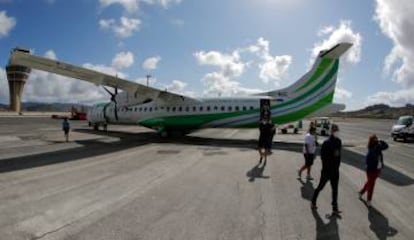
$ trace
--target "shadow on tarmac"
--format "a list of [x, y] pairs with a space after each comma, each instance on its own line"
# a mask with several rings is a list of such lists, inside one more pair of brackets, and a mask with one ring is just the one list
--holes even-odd
[[315, 189], [312, 182], [308, 179], [307, 178], [305, 183], [301, 178], [298, 178], [298, 180], [301, 184], [302, 185], [300, 191], [301, 189], [301, 194], [302, 198], [307, 199], [305, 200], [311, 201], [312, 199], [313, 194]]
[[246, 173], [247, 178], [248, 176], [248, 181], [251, 182], [255, 181], [256, 178], [260, 178], [267, 179], [271, 177], [269, 176], [263, 176], [263, 173], [266, 165], [266, 161], [262, 166], [260, 166], [261, 164], [260, 162], [256, 165]]
[[[368, 207], [368, 219], [370, 223], [370, 227], [371, 231], [373, 231], [379, 240], [384, 240], [390, 237], [397, 235], [398, 231], [398, 230], [390, 226], [389, 223], [388, 218], [387, 218], [379, 211], [374, 207], [370, 206], [372, 207]], [[362, 199], [359, 199], [366, 205], [368, 205], [366, 201]]]
[[319, 214], [317, 210], [312, 210], [312, 214], [315, 220], [316, 224], [316, 239], [319, 240], [338, 240], [340, 239], [338, 229], [338, 225], [337, 221], [338, 217], [333, 215], [327, 215], [326, 218], [329, 219], [329, 223], [325, 223]]
[[370, 222], [370, 228], [376, 235], [379, 240], [384, 240], [390, 237], [394, 236], [399, 232], [394, 228], [390, 226], [389, 227], [389, 223], [388, 218], [387, 218], [380, 212], [375, 208], [370, 206], [368, 214], [368, 218]]
[[[97, 131], [80, 128], [72, 131], [119, 138], [119, 141], [107, 143], [98, 139], [73, 141], [82, 146], [73, 148], [44, 153], [30, 155], [21, 157], [17, 157], [0, 160], [0, 173], [20, 170], [71, 161], [81, 160], [86, 158], [115, 152], [152, 143], [185, 144], [195, 146], [209, 147], [213, 146], [220, 151], [210, 155], [226, 153], [224, 148], [236, 148], [242, 151], [249, 149], [255, 150], [257, 146], [257, 139], [233, 139], [215, 138], [199, 137], [190, 135], [167, 138], [161, 138], [157, 133], [153, 132], [132, 133], [117, 131]], [[385, 165], [379, 177], [384, 180], [394, 185], [403, 186], [414, 184], [414, 179], [390, 167]], [[353, 166], [361, 171], [365, 171], [365, 156], [349, 150], [344, 146], [342, 153], [342, 163]], [[274, 153], [277, 157], [277, 150], [281, 150], [302, 153], [303, 143], [278, 142], [274, 142], [273, 147]]]

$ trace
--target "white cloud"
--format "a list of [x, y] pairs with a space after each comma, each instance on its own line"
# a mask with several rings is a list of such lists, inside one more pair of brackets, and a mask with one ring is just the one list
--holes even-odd
[[113, 19], [102, 19], [98, 22], [101, 28], [106, 30], [108, 29], [113, 31], [116, 35], [117, 36], [121, 38], [125, 38], [130, 37], [133, 33], [134, 32], [140, 30], [141, 20], [136, 18], [128, 18], [124, 16], [122, 16], [119, 21], [119, 23], [118, 23]]
[[112, 61], [112, 67], [119, 70], [121, 69], [130, 67], [134, 62], [134, 56], [131, 51], [130, 53], [129, 51], [127, 52], [120, 52], [116, 54]]
[[334, 100], [335, 102], [338, 101], [349, 99], [352, 97], [352, 92], [349, 91], [345, 89], [341, 88], [337, 86], [335, 90]]
[[107, 6], [118, 4], [122, 6], [126, 11], [130, 13], [135, 12], [138, 10], [141, 3], [145, 3], [151, 5], [159, 5], [165, 8], [169, 7], [169, 5], [174, 4], [178, 4], [182, 1], [180, 0], [99, 0], [100, 5], [103, 7], [109, 7]]
[[119, 4], [123, 6], [126, 11], [131, 12], [137, 11], [139, 7], [139, 0], [99, 0], [100, 5], [103, 7], [107, 7], [114, 4]]
[[366, 98], [365, 103], [366, 106], [383, 103], [391, 106], [395, 106], [397, 107], [406, 105], [408, 103], [414, 103], [414, 88], [409, 88], [407, 89], [400, 90], [393, 92], [384, 92], [386, 91], [379, 92]]
[[[199, 51], [194, 53], [194, 56], [200, 65], [206, 65], [219, 67], [219, 71], [211, 72], [205, 75], [202, 80], [208, 88], [205, 92], [205, 94], [221, 95], [245, 95], [259, 92], [262, 90], [256, 89], [250, 89], [241, 87], [239, 82], [235, 79], [242, 76], [246, 69], [254, 65], [259, 68], [259, 77], [263, 82], [267, 83], [271, 81], [277, 85], [286, 78], [288, 70], [292, 60], [291, 56], [286, 55], [276, 56], [272, 56], [269, 49], [270, 43], [269, 41], [263, 38], [259, 38], [255, 44], [242, 48], [238, 48], [229, 54], [218, 52], [220, 51]], [[248, 58], [246, 61], [242, 61], [241, 56]], [[245, 55], [250, 52], [249, 56]]]
[[271, 80], [275, 80], [275, 83], [277, 83], [281, 80], [283, 80], [286, 75], [292, 60], [291, 56], [285, 55], [281, 56], [277, 56], [273, 57], [262, 64], [259, 65], [260, 69], [260, 73], [259, 77], [266, 83], [270, 81]]
[[414, 6], [411, 0], [402, 0], [398, 1], [384, 0], [376, 0], [376, 11], [375, 18], [384, 34], [391, 39], [394, 45], [393, 48], [385, 60], [385, 66], [384, 70], [387, 72], [393, 72], [394, 80], [406, 87], [414, 87], [414, 18], [412, 17], [414, 14]]
[[228, 77], [225, 76], [220, 73], [216, 72], [212, 72], [205, 75], [203, 79], [204, 84], [207, 86], [207, 90], [204, 91], [204, 95], [217, 96], [226, 96], [245, 95], [257, 93], [263, 91], [259, 89], [254, 89], [241, 87], [239, 82], [232, 80]]
[[195, 52], [194, 55], [200, 65], [208, 65], [220, 67], [222, 75], [229, 78], [238, 77], [244, 73], [245, 63], [241, 62], [239, 54], [236, 50], [231, 55], [222, 53], [215, 51], [211, 51], [207, 52], [203, 51]]
[[57, 57], [54, 51], [53, 50], [49, 50], [44, 54], [44, 58], [45, 57], [52, 60], [57, 60]]
[[161, 59], [161, 57], [159, 56], [154, 56], [156, 57], [147, 58], [142, 64], [142, 68], [146, 70], [152, 70], [157, 69], [157, 66], [159, 62]]
[[166, 86], [165, 89], [170, 92], [181, 94], [185, 96], [194, 97], [196, 97], [196, 93], [193, 93], [195, 92], [185, 90], [186, 86], [187, 88], [187, 83], [184, 82], [179, 80], [173, 80], [172, 83]]
[[270, 55], [270, 42], [261, 37], [257, 40], [256, 44], [250, 46], [244, 49], [240, 49], [241, 53], [247, 51], [257, 55], [261, 60], [258, 66], [260, 71], [259, 78], [265, 83], [272, 81], [277, 85], [283, 80], [287, 78], [288, 70], [292, 61], [292, 57], [288, 55], [274, 56]]
[[319, 37], [324, 37], [328, 35], [326, 39], [316, 43], [313, 48], [311, 57], [310, 62], [312, 64], [314, 60], [321, 50], [325, 50], [330, 48], [341, 42], [348, 42], [353, 43], [352, 48], [347, 51], [344, 55], [342, 59], [346, 62], [355, 64], [359, 62], [361, 58], [361, 54], [362, 38], [360, 33], [354, 31], [351, 27], [351, 21], [342, 20], [338, 27], [330, 26], [326, 26], [321, 29], [318, 33]]
[[16, 22], [15, 18], [7, 16], [6, 11], [0, 11], [0, 38], [8, 35], [11, 30], [13, 29], [16, 24]]

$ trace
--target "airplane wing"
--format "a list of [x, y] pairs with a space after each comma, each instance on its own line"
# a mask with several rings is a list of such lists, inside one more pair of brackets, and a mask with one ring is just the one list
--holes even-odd
[[78, 66], [63, 62], [33, 55], [27, 50], [13, 49], [9, 59], [9, 65], [21, 65], [35, 69], [41, 70], [89, 82], [99, 85], [108, 86], [124, 90], [136, 97], [140, 99], [159, 99], [166, 102], [175, 101], [179, 101], [200, 102], [200, 100], [174, 93], [165, 91], [150, 87], [134, 82], [129, 81], [121, 78]]

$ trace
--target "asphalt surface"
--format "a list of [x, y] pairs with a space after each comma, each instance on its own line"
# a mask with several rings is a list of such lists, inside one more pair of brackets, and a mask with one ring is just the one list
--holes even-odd
[[[276, 135], [273, 151], [266, 166], [258, 165], [258, 154], [255, 149], [258, 131], [254, 129], [206, 129], [187, 136], [163, 139], [150, 130], [132, 126], [110, 126], [108, 133], [91, 131], [85, 122], [72, 122], [73, 129], [68, 143], [64, 142], [60, 121], [43, 117], [0, 117], [0, 239], [247, 239], [414, 239], [414, 143], [393, 142], [389, 136], [392, 121], [338, 119], [344, 146], [340, 171], [339, 196], [339, 206], [344, 211], [341, 218], [330, 216], [330, 185], [326, 185], [318, 200], [318, 211], [311, 211], [309, 201], [318, 182], [321, 168], [320, 159], [316, 158], [312, 173], [315, 181], [297, 180], [297, 169], [303, 164], [302, 145], [303, 134]], [[357, 192], [365, 180], [364, 157], [368, 136], [374, 132], [390, 144], [390, 149], [384, 152], [386, 166], [376, 184], [372, 208], [367, 208], [362, 200], [358, 199]]]

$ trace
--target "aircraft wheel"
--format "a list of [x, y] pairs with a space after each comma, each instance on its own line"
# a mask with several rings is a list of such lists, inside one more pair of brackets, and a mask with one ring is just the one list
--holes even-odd
[[160, 134], [161, 137], [166, 138], [170, 135], [167, 131], [161, 131]]
[[282, 134], [286, 134], [287, 132], [287, 130], [285, 129], [283, 129], [281, 130]]
[[296, 127], [294, 130], [294, 134], [297, 134], [298, 133], [298, 129]]
[[95, 123], [93, 126], [93, 129], [97, 131], [99, 130], [99, 125]]

